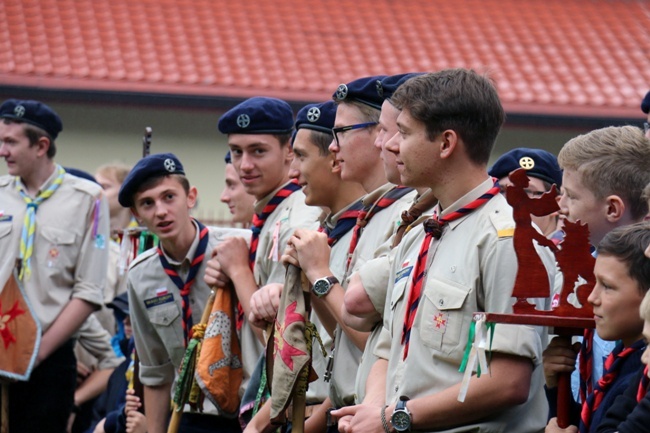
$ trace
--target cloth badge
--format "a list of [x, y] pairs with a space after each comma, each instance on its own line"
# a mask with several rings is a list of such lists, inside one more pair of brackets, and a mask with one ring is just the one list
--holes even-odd
[[156, 288], [155, 294], [156, 292], [156, 296], [162, 296], [168, 294], [168, 290], [166, 287], [162, 287], [157, 289]]
[[439, 312], [439, 313], [433, 316], [433, 330], [436, 332], [441, 333], [445, 333], [448, 322], [448, 313], [443, 312]]
[[60, 253], [57, 247], [52, 247], [48, 252], [47, 268], [53, 268], [56, 264]]
[[174, 300], [173, 294], [169, 293], [164, 295], [144, 300], [145, 307], [148, 309], [157, 306], [173, 302]]
[[13, 218], [13, 216], [11, 215], [4, 215], [0, 210], [0, 223], [3, 222], [11, 222]]
[[101, 234], [97, 234], [95, 238], [95, 248], [97, 249], [101, 249], [101, 250], [105, 249], [106, 245], [106, 240], [105, 236]]
[[399, 271], [396, 274], [395, 280], [395, 284], [399, 282], [402, 279], [408, 277], [411, 273], [413, 269], [413, 268], [412, 264], [411, 266], [404, 267]]

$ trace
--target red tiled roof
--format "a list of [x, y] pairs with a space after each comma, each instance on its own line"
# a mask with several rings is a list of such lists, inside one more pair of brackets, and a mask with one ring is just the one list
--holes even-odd
[[0, 2], [0, 85], [57, 89], [113, 91], [223, 97], [276, 96], [295, 101], [327, 100], [338, 84], [365, 75], [434, 70], [462, 66], [492, 72], [508, 112], [631, 118], [640, 116], [639, 102], [650, 86], [650, 4], [641, 0], [452, 0], [318, 0], [231, 1], [221, 0], [6, 0]]

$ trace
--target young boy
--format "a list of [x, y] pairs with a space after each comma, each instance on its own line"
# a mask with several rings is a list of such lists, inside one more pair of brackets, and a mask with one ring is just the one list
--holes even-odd
[[[218, 231], [209, 229], [189, 215], [197, 200], [197, 189], [190, 185], [180, 161], [171, 153], [146, 156], [136, 164], [123, 183], [118, 196], [121, 205], [130, 208], [133, 215], [145, 225], [148, 230], [159, 238], [159, 245], [139, 255], [131, 264], [127, 278], [131, 319], [136, 347], [140, 362], [140, 378], [144, 386], [148, 433], [166, 433], [170, 409], [171, 390], [183, 358], [193, 325], [199, 323], [211, 290], [203, 278], [210, 251], [219, 244]], [[191, 428], [196, 431], [238, 432], [240, 428], [236, 420], [223, 417], [206, 398], [203, 413], [185, 413], [181, 420], [181, 428]]]
[[[646, 223], [639, 223], [611, 230], [600, 242], [594, 270], [596, 284], [588, 299], [589, 303], [593, 306], [597, 332], [606, 341], [619, 341], [605, 362], [604, 374], [598, 381], [593, 391], [581, 405], [575, 404], [573, 408], [574, 424], [578, 424], [579, 414], [579, 432], [595, 432], [607, 410], [618, 396], [622, 394], [642, 367], [641, 357], [647, 343], [643, 336], [644, 323], [637, 313], [642, 300], [650, 287], [650, 261], [644, 254], [644, 250], [650, 243], [650, 225]], [[544, 367], [547, 385], [547, 394], [553, 395], [557, 380], [557, 372], [571, 372], [575, 365], [576, 352], [569, 347], [562, 351], [555, 350], [552, 356], [544, 355]], [[578, 431], [575, 425], [561, 430], [557, 425], [557, 420], [553, 417], [546, 428], [546, 432]], [[551, 406], [551, 414], [556, 406], [552, 401]]]
[[225, 185], [219, 200], [227, 205], [232, 216], [232, 221], [245, 227], [249, 226], [253, 217], [255, 197], [247, 193], [232, 163], [230, 151], [225, 155], [225, 177], [224, 181]]

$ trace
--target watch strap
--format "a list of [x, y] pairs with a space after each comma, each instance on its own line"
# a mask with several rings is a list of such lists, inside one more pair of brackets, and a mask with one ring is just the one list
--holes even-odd
[[385, 411], [388, 406], [389, 405], [386, 405], [381, 408], [381, 419], [384, 430], [385, 433], [391, 433], [388, 424], [385, 413]]

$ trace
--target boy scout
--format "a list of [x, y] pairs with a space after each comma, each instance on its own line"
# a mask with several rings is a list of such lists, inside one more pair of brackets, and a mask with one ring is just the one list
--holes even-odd
[[[189, 215], [196, 202], [198, 190], [190, 186], [181, 163], [172, 153], [149, 155], [136, 164], [123, 183], [119, 193], [120, 205], [130, 208], [135, 217], [160, 239], [159, 245], [142, 253], [132, 263], [126, 276], [132, 327], [140, 363], [140, 379], [144, 386], [144, 399], [149, 433], [161, 433], [166, 431], [170, 408], [171, 388], [183, 357], [193, 324], [198, 324], [210, 293], [210, 288], [204, 281], [203, 277], [210, 252], [220, 241], [218, 232], [204, 226]], [[237, 432], [240, 428], [236, 420], [222, 417], [206, 398], [203, 413], [185, 413], [181, 419], [181, 432], [200, 432], [204, 431]]]
[[219, 200], [227, 205], [232, 216], [232, 222], [243, 225], [245, 228], [250, 224], [253, 216], [255, 197], [247, 193], [232, 163], [230, 152], [225, 155], [225, 177], [224, 181], [225, 185]]
[[406, 234], [396, 251], [386, 305], [390, 314], [375, 351], [379, 358], [372, 369], [373, 386], [365, 400], [373, 403], [344, 408], [331, 414], [338, 417], [352, 415], [342, 427], [351, 431], [378, 432], [390, 431], [389, 422], [400, 431], [497, 431], [520, 432], [538, 431], [544, 427], [547, 407], [542, 388], [543, 375], [538, 362], [541, 352], [541, 340], [531, 327], [500, 325], [495, 328], [489, 376], [472, 377], [464, 404], [457, 401], [463, 375], [459, 369], [474, 311], [509, 312], [516, 269], [516, 260], [511, 235], [514, 224], [510, 208], [487, 173], [487, 160], [504, 119], [504, 113], [494, 87], [490, 81], [472, 71], [455, 69], [415, 77], [402, 84], [391, 100], [402, 110], [398, 117], [399, 135], [392, 149], [396, 154], [402, 182], [406, 185], [429, 188], [440, 201], [434, 210], [436, 217]]
[[102, 293], [107, 273], [109, 228], [108, 207], [98, 185], [69, 174], [53, 160], [56, 153], [55, 140], [62, 129], [61, 119], [51, 108], [41, 102], [10, 99], [0, 105], [0, 154], [5, 160], [9, 174], [0, 178], [0, 249], [2, 256], [0, 267], [0, 281], [3, 286], [11, 275], [17, 259], [21, 261], [21, 279], [42, 331], [42, 337], [35, 364], [29, 381], [11, 383], [9, 396], [10, 430], [14, 432], [64, 432], [72, 408], [76, 379], [76, 363], [73, 351], [75, 334], [88, 316], [103, 304]]
[[[303, 188], [306, 203], [313, 206], [321, 206], [330, 210], [321, 215], [319, 232], [301, 229], [294, 231], [296, 238], [303, 240], [307, 237], [317, 238], [320, 243], [331, 246], [330, 265], [333, 278], [342, 279], [345, 271], [347, 253], [355, 223], [361, 207], [359, 199], [365, 192], [360, 184], [341, 180], [338, 168], [334, 162], [334, 155], [329, 152], [328, 147], [333, 137], [331, 130], [334, 124], [336, 106], [333, 101], [324, 103], [307, 105], [298, 112], [296, 122], [296, 136], [293, 144], [294, 158], [291, 167], [291, 172]], [[306, 431], [316, 431], [321, 426], [325, 426], [325, 411], [318, 406], [327, 399], [329, 387], [325, 381], [326, 362], [319, 349], [314, 346], [312, 364], [319, 377], [317, 381], [310, 383], [306, 399], [308, 405], [306, 409]], [[326, 325], [318, 318], [325, 312], [327, 317], [332, 316], [320, 300], [326, 293], [313, 291], [311, 321], [317, 326], [321, 338], [326, 349], [330, 348], [332, 340], [330, 334], [334, 332], [331, 324]], [[280, 294], [264, 294], [268, 286], [257, 291], [251, 301], [253, 321], [272, 322], [275, 316], [276, 310], [267, 299]], [[247, 427], [246, 432], [259, 432], [269, 428], [269, 415], [270, 405], [268, 401]], [[323, 280], [323, 287], [328, 287], [329, 281]]]
[[[244, 238], [229, 238], [212, 251], [213, 258], [209, 263], [205, 278], [208, 284], [220, 287], [233, 283], [240, 305], [238, 323], [242, 352], [247, 354], [243, 360], [245, 366], [243, 386], [248, 384], [247, 372], [252, 372], [262, 351], [262, 333], [259, 328], [251, 327], [247, 319], [250, 313], [250, 298], [258, 288], [271, 283], [284, 284], [285, 269], [279, 259], [289, 237], [297, 227], [314, 227], [320, 210], [305, 205], [305, 197], [297, 183], [289, 180], [289, 168], [293, 158], [290, 140], [293, 129], [293, 114], [290, 107], [285, 101], [266, 97], [254, 97], [243, 102], [225, 113], [218, 122], [219, 131], [227, 135], [233, 165], [247, 192], [256, 198], [252, 228], [253, 232], [249, 248]], [[244, 401], [242, 410], [249, 409]]]

